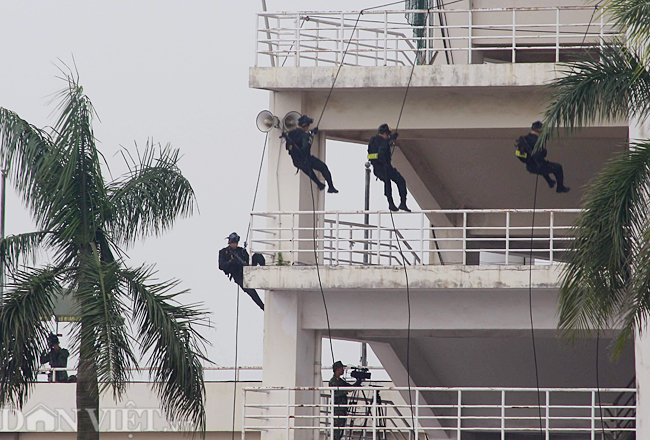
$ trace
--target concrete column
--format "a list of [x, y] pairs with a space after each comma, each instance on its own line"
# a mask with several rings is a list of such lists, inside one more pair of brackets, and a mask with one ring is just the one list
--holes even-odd
[[[320, 366], [321, 335], [319, 331], [303, 329], [302, 320], [301, 293], [294, 291], [268, 291], [265, 312], [264, 352], [263, 365], [263, 387], [313, 387], [321, 385]], [[311, 404], [319, 402], [319, 391], [301, 391], [293, 393], [278, 390], [269, 393], [264, 402], [278, 405], [295, 404]], [[296, 426], [315, 426], [315, 419], [288, 418], [280, 418], [270, 418], [265, 422], [280, 429], [270, 429], [262, 433], [262, 440], [287, 439], [286, 423]], [[293, 430], [289, 431], [289, 439], [301, 439], [312, 438], [314, 431], [305, 429]], [[312, 408], [289, 408], [290, 416], [317, 415], [319, 410]], [[287, 408], [286, 406], [266, 411], [270, 415], [287, 415]]]
[[634, 338], [635, 350], [635, 367], [637, 395], [636, 400], [637, 404], [636, 419], [636, 438], [642, 439], [645, 438], [650, 438], [650, 336], [647, 332], [640, 336], [637, 331]]
[[[296, 173], [296, 169], [285, 147], [285, 142], [280, 138], [281, 130], [273, 129], [269, 136], [269, 161], [267, 205], [269, 211], [311, 211], [315, 205], [317, 211], [324, 206], [324, 195], [303, 172]], [[281, 227], [287, 230], [268, 239], [272, 240], [275, 238], [292, 239], [300, 238], [305, 241], [286, 241], [270, 246], [276, 250], [281, 248], [283, 261], [288, 262], [313, 263], [314, 255], [309, 252], [294, 252], [300, 249], [313, 249], [312, 234], [313, 219], [309, 216], [293, 216], [288, 213], [268, 220], [268, 227]], [[271, 112], [282, 120], [287, 113], [292, 111], [304, 112], [304, 106], [301, 92], [273, 92], [271, 98]], [[312, 154], [324, 160], [325, 150], [324, 135], [319, 135], [314, 139]], [[298, 228], [306, 229], [298, 232]]]

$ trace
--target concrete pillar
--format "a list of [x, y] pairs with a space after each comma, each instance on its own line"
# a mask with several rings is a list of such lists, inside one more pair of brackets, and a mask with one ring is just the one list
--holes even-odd
[[[278, 128], [270, 131], [268, 148], [269, 156], [267, 205], [269, 211], [309, 211], [323, 209], [324, 203], [324, 192], [319, 190], [303, 172], [296, 173], [296, 169], [285, 147], [285, 143], [280, 137], [281, 132]], [[313, 249], [312, 236], [313, 220], [311, 216], [296, 216], [288, 214], [284, 214], [274, 218], [270, 218], [267, 225], [274, 228], [279, 227], [288, 229], [268, 239], [280, 238], [287, 239], [301, 238], [301, 241], [284, 241], [270, 247], [282, 250], [282, 260], [289, 263], [299, 262], [305, 264], [313, 263], [314, 257], [311, 252], [295, 252], [300, 249], [305, 250]], [[271, 96], [271, 112], [282, 120], [287, 113], [292, 111], [304, 112], [304, 106], [301, 92], [273, 92]], [[324, 160], [325, 156], [325, 139], [322, 134], [314, 138], [312, 154]], [[303, 229], [296, 233], [297, 228]], [[311, 115], [315, 120], [316, 115]]]
[[[318, 330], [303, 330], [302, 319], [301, 295], [306, 294], [293, 291], [268, 291], [265, 312], [263, 375], [263, 387], [315, 387], [321, 385], [320, 363], [321, 345], [321, 335]], [[290, 430], [288, 436], [285, 428], [287, 422], [294, 426], [318, 426], [315, 419], [283, 418], [269, 418], [266, 423], [280, 428], [262, 432], [262, 440], [308, 439], [313, 437], [314, 431], [305, 429]], [[311, 404], [319, 402], [319, 391], [303, 391], [292, 393], [285, 391], [273, 391], [266, 396], [265, 403], [284, 405], [289, 404]], [[318, 415], [318, 408], [289, 408], [290, 416], [311, 415]], [[266, 413], [287, 416], [287, 406], [270, 410]]]
[[636, 418], [636, 438], [642, 439], [645, 438], [650, 438], [650, 335], [645, 331], [641, 337], [637, 332], [634, 339], [635, 349], [635, 367], [637, 395], [636, 398], [637, 405]]

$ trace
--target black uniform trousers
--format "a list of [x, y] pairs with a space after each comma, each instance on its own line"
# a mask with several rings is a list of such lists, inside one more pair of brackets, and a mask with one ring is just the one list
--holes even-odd
[[406, 203], [407, 192], [406, 181], [396, 168], [394, 168], [389, 162], [388, 164], [376, 161], [372, 161], [374, 175], [384, 183], [384, 193], [390, 204], [393, 203], [392, 190], [392, 182], [396, 183], [400, 197], [401, 203]]
[[247, 293], [256, 304], [264, 311], [264, 305], [260, 297], [255, 289], [245, 288], [243, 286], [243, 271], [239, 271], [241, 272], [231, 273], [232, 278], [235, 282], [235, 283], [241, 287], [243, 291]]
[[308, 162], [295, 154], [292, 158], [294, 166], [302, 171], [311, 178], [311, 180], [315, 182], [320, 189], [324, 188], [324, 185], [316, 175], [313, 170], [319, 171], [323, 175], [329, 186], [333, 188], [332, 176], [326, 164], [316, 157], [312, 155], [308, 157]]
[[548, 174], [553, 174], [557, 182], [557, 188], [564, 188], [563, 179], [563, 169], [561, 164], [544, 160], [539, 163], [526, 164], [526, 167], [529, 172], [533, 174], [538, 174], [543, 176], [543, 177], [550, 186], [552, 187], [553, 181]]

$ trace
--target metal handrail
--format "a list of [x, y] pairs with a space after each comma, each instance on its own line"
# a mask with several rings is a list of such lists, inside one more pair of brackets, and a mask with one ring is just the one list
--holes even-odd
[[[572, 224], [580, 209], [535, 209], [537, 220], [531, 238], [531, 209], [451, 209], [392, 213], [388, 211], [272, 211], [251, 213], [249, 240], [251, 251], [261, 253], [273, 259], [282, 257], [284, 264], [313, 265], [315, 243], [318, 260], [331, 265], [400, 265], [402, 253], [409, 265], [442, 264], [432, 256], [444, 257], [444, 264], [527, 264], [532, 250], [535, 264], [556, 264], [562, 262], [570, 248], [572, 237]], [[316, 216], [315, 227], [312, 216]]]
[[[518, 53], [525, 51], [554, 51], [552, 57], [536, 62], [559, 62], [563, 53], [589, 50], [622, 36], [603, 15], [594, 20], [594, 6], [556, 6], [551, 7], [478, 8], [474, 9], [386, 10], [365, 10], [362, 15], [357, 11], [320, 12], [316, 11], [258, 13], [255, 66], [259, 66], [259, 55], [264, 55], [273, 60], [272, 64], [279, 65], [280, 57], [293, 58], [292, 66], [301, 66], [301, 61], [317, 66], [321, 63], [338, 64], [343, 60], [343, 50], [348, 50], [344, 65], [396, 66], [435, 62], [435, 53], [443, 52], [463, 55], [454, 58], [454, 63], [482, 63], [482, 57], [490, 51], [505, 51], [507, 57], [499, 62], [518, 62]], [[426, 14], [427, 22], [421, 26], [411, 26], [405, 19], [406, 14]], [[453, 24], [440, 22], [439, 14], [455, 17]], [[526, 20], [518, 19], [518, 15], [524, 15]], [[277, 24], [267, 26], [272, 20]]]
[[[334, 436], [334, 429], [344, 429], [359, 433], [371, 431], [373, 436], [414, 432], [417, 439], [418, 432], [452, 431], [460, 439], [463, 432], [500, 432], [502, 439], [509, 433], [543, 432], [547, 438], [556, 433], [591, 434], [591, 438], [603, 431], [612, 435], [635, 432], [635, 427], [619, 425], [635, 420], [636, 403], [625, 406], [597, 403], [596, 394], [637, 393], [634, 388], [546, 388], [480, 387], [346, 387], [346, 391], [364, 391], [371, 394], [372, 398], [349, 400], [347, 405], [334, 403], [334, 393], [339, 390], [335, 387], [244, 387], [245, 404], [243, 410], [242, 439], [248, 432], [284, 430], [288, 436], [290, 431], [317, 430], [327, 437]], [[628, 410], [631, 414], [623, 416], [605, 414], [610, 409]], [[393, 399], [378, 399], [380, 392], [406, 400], [400, 403]], [[414, 403], [410, 404], [404, 393], [415, 392]], [[433, 396], [446, 396], [446, 402], [435, 401]], [[539, 413], [546, 421], [544, 427], [539, 425]], [[343, 427], [333, 425], [336, 419], [345, 422]], [[538, 392], [542, 396], [541, 403], [537, 401]], [[350, 411], [335, 411], [346, 407]], [[614, 428], [612, 423], [620, 423]]]

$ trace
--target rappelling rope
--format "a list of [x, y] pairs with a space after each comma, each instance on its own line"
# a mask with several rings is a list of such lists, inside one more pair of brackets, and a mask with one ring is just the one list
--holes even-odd
[[534, 198], [533, 204], [532, 219], [530, 245], [529, 268], [529, 310], [533, 356], [535, 368], [536, 387], [537, 393], [538, 413], [540, 437], [544, 438], [542, 417], [541, 408], [541, 394], [539, 382], [539, 372], [537, 356], [536, 343], [534, 329], [532, 297], [532, 277], [533, 255], [534, 234], [535, 222], [536, 205], [539, 174], [536, 176]]
[[[239, 325], [240, 303], [240, 294], [241, 290], [239, 285], [237, 285], [236, 323], [235, 332], [235, 345], [234, 368], [235, 372], [233, 390], [233, 403], [232, 426], [232, 440], [234, 440], [235, 433], [236, 403], [238, 376], [238, 341]], [[265, 138], [262, 155], [259, 168], [255, 190], [251, 210], [253, 213], [255, 205], [261, 176], [262, 168], [269, 134], [267, 131]], [[246, 248], [251, 227], [252, 217], [251, 215], [249, 222], [244, 243], [244, 248]]]
[[240, 301], [240, 288], [237, 284], [237, 296], [236, 317], [235, 340], [234, 372], [235, 372], [233, 388], [233, 400], [232, 423], [232, 440], [234, 440], [235, 436], [236, 400], [237, 391], [238, 375], [238, 341], [239, 323]]
[[[260, 162], [254, 194], [251, 208], [251, 212], [253, 212], [255, 207], [256, 199], [258, 192], [259, 185], [261, 176], [264, 159], [268, 140], [269, 132], [267, 132], [265, 137], [262, 154]], [[246, 237], [244, 243], [244, 248], [246, 248], [249, 236], [251, 229], [252, 219], [252, 215], [249, 219], [249, 223], [247, 228]]]
[[[403, 253], [399, 237], [397, 231], [392, 210], [389, 211], [393, 228], [395, 234], [402, 265], [404, 270], [407, 296], [407, 311], [408, 315], [407, 328], [407, 339], [406, 362], [407, 384], [409, 399], [409, 405], [411, 416], [411, 430], [415, 431], [415, 423], [413, 405], [413, 400], [411, 386], [410, 363], [411, 322], [411, 313], [410, 290], [408, 274], [406, 266], [406, 259]], [[396, 133], [400, 123], [410, 87], [415, 67], [420, 56], [420, 50], [416, 51], [406, 88], [395, 129]], [[425, 19], [425, 23], [429, 20], [430, 9], [427, 9], [427, 13]], [[386, 174], [385, 178], [389, 178]], [[389, 181], [391, 185], [393, 184]]]
[[[331, 96], [340, 72], [342, 67], [344, 64], [344, 60], [350, 47], [351, 41], [354, 37], [354, 32], [355, 32], [359, 22], [359, 20], [365, 9], [359, 10], [352, 32], [348, 41], [337, 70], [322, 110], [316, 125], [317, 128], [319, 126]], [[344, 32], [344, 29], [341, 30]]]
[[[310, 187], [312, 202], [313, 225], [312, 232], [315, 264], [319, 283], [319, 288], [324, 306], [328, 331], [328, 336], [332, 361], [334, 363], [335, 359], [331, 334], [331, 329], [327, 304], [323, 288], [318, 261], [317, 242], [316, 233], [317, 235], [317, 228], [315, 210], [315, 199], [313, 189], [313, 184], [310, 179]], [[365, 11], [379, 8], [396, 3], [389, 3], [382, 5], [363, 9], [359, 11], [349, 39], [348, 40], [336, 73], [316, 125], [318, 127], [322, 119], [334, 89], [346, 56], [358, 25], [360, 18]], [[304, 158], [307, 162], [310, 169], [309, 158]]]

